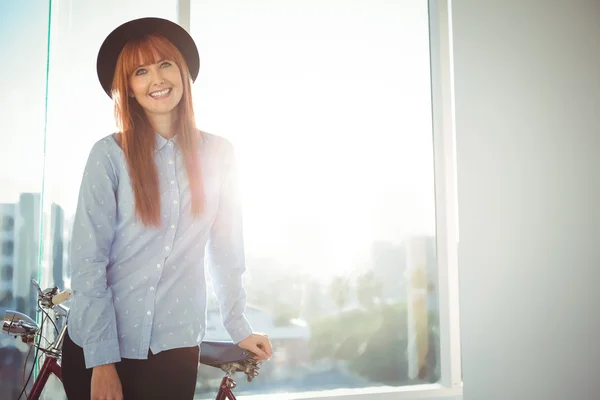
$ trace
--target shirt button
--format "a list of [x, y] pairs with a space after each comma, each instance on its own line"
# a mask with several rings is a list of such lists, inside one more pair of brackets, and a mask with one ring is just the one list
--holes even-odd
[[171, 184], [175, 184], [175, 181], [173, 180], [170, 181]]
[[149, 316], [153, 313], [151, 311], [147, 311], [147, 315]]
[[161, 268], [161, 264], [157, 264], [157, 268]]
[[169, 141], [168, 144], [169, 146], [173, 146], [173, 145], [172, 141]]
[[168, 164], [172, 165], [173, 164], [173, 160], [169, 160]]
[[179, 201], [175, 200], [174, 199], [173, 204], [178, 204], [178, 202]]
[[173, 229], [176, 227], [173, 223], [171, 226], [172, 230]]
[[169, 250], [171, 248], [169, 246], [165, 246], [165, 250]]
[[154, 286], [150, 287], [150, 291], [154, 291], [156, 289], [153, 287]]

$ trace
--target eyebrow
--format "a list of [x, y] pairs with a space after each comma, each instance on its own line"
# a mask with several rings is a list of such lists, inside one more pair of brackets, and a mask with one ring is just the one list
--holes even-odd
[[[159, 64], [165, 61], [168, 61], [165, 59], [161, 59], [159, 60], [155, 63], [153, 64]], [[136, 70], [140, 68], [147, 67], [147, 65], [138, 65], [140, 66], [136, 67]]]

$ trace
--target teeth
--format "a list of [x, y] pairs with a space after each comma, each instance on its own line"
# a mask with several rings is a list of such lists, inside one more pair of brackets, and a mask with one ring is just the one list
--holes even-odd
[[172, 90], [170, 89], [166, 89], [158, 92], [154, 92], [149, 95], [152, 97], [158, 97], [163, 96], [167, 94]]

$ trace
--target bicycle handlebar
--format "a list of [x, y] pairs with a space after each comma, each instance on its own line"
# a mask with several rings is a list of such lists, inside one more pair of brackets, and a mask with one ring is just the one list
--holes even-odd
[[[22, 313], [12, 310], [6, 310], [2, 324], [2, 332], [8, 334], [22, 337], [24, 342], [31, 343], [33, 339], [40, 331], [40, 326], [30, 317]], [[61, 304], [71, 299], [73, 292], [69, 289], [59, 292], [57, 287], [54, 287], [42, 290], [37, 281], [32, 280], [32, 285], [37, 289], [38, 295], [38, 304], [42, 310], [54, 310], [56, 318], [67, 317], [69, 309]]]
[[58, 305], [62, 303], [71, 299], [72, 295], [72, 291], [69, 289], [66, 290], [57, 294], [53, 296], [51, 301], [53, 305]]

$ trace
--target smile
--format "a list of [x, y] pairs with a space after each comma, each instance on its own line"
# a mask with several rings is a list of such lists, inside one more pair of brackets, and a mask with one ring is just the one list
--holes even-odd
[[149, 95], [154, 98], [161, 98], [166, 96], [170, 94], [172, 89], [170, 88], [150, 93]]

